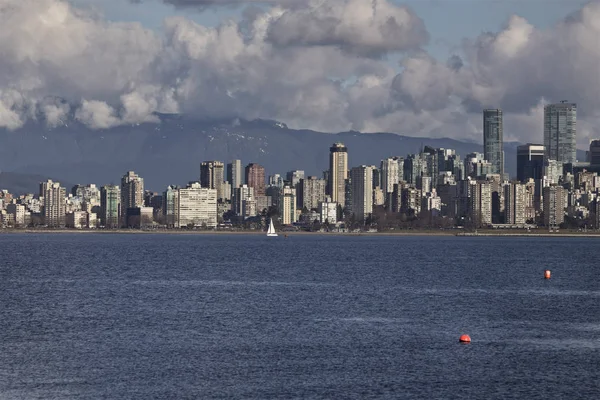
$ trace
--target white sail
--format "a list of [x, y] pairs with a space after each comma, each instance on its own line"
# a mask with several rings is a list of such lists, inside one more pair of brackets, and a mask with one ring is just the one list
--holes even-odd
[[272, 219], [270, 219], [270, 222], [269, 227], [267, 232], [267, 236], [278, 236], [278, 235], [275, 230]]

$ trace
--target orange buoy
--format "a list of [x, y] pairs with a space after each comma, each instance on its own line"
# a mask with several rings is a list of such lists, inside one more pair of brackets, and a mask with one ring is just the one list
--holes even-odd
[[460, 336], [459, 341], [461, 343], [470, 343], [471, 341], [470, 335], [464, 334]]
[[546, 279], [550, 279], [551, 277], [551, 271], [549, 270], [545, 270], [544, 273], [544, 278]]

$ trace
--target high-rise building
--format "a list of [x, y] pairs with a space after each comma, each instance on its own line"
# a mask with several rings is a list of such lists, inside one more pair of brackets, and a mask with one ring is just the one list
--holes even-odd
[[544, 107], [544, 134], [545, 160], [556, 160], [559, 164], [572, 163], [576, 162], [576, 134], [577, 104], [565, 101], [555, 104], [549, 104]]
[[219, 161], [206, 161], [201, 163], [200, 170], [200, 183], [203, 188], [214, 189], [217, 191], [217, 199], [224, 199], [224, 192], [223, 188], [224, 182], [224, 164]]
[[521, 182], [526, 182], [530, 179], [538, 180], [543, 178], [544, 158], [544, 154], [545, 150], [543, 145], [533, 144], [528, 144], [517, 146], [517, 179]]
[[100, 195], [100, 217], [101, 223], [105, 228], [110, 229], [119, 228], [120, 206], [120, 190], [118, 186], [114, 185], [106, 185], [101, 188]]
[[66, 189], [60, 186], [60, 182], [55, 182], [49, 180], [40, 184], [40, 186], [43, 191], [42, 195], [44, 200], [44, 222], [47, 227], [54, 228], [60, 228], [65, 227], [66, 218]]
[[168, 228], [172, 228], [178, 226], [179, 216], [178, 218], [179, 207], [178, 203], [179, 199], [178, 187], [174, 185], [170, 185], [163, 193], [162, 200], [162, 211], [164, 218], [164, 223]]
[[281, 219], [281, 223], [285, 225], [289, 225], [296, 222], [296, 189], [289, 186], [285, 186], [282, 191], [281, 197], [279, 203], [279, 211]]
[[245, 213], [245, 211], [249, 211], [249, 208], [244, 207], [246, 202], [254, 201], [255, 194], [254, 193], [254, 188], [250, 187], [244, 184], [239, 187], [234, 189], [232, 197], [232, 209], [238, 216], [242, 216], [246, 217], [253, 216]]
[[351, 173], [352, 195], [352, 211], [357, 221], [363, 224], [368, 216], [373, 213], [373, 192], [372, 177], [374, 166], [369, 166], [363, 165], [358, 167], [352, 168]]
[[237, 188], [241, 185], [244, 184], [243, 180], [243, 176], [241, 160], [233, 160], [232, 162], [227, 164], [227, 177], [226, 175], [227, 180], [231, 185], [232, 191]]
[[492, 191], [491, 182], [487, 181], [479, 181], [471, 180], [469, 187], [469, 194], [470, 218], [476, 227], [486, 226], [492, 223]]
[[527, 215], [526, 212], [528, 191], [525, 184], [518, 182], [511, 182], [504, 186], [504, 192], [505, 206], [504, 211], [506, 224], [519, 225], [525, 224]]
[[345, 192], [346, 180], [348, 177], [348, 156], [347, 149], [344, 144], [339, 142], [334, 144], [330, 149], [330, 156], [329, 183], [328, 185], [330, 193], [328, 193], [331, 197], [333, 202], [336, 202], [344, 208], [346, 204]]
[[543, 188], [543, 204], [544, 220], [545, 226], [551, 229], [556, 228], [563, 223], [565, 214], [564, 212], [566, 205], [565, 197], [566, 197], [565, 189], [561, 186], [553, 184]]
[[127, 214], [129, 209], [144, 207], [144, 180], [133, 171], [129, 171], [121, 178], [121, 186], [120, 190], [121, 194], [121, 226], [127, 226]]
[[298, 194], [298, 202], [301, 208], [306, 208], [310, 210], [319, 208], [319, 203], [325, 201], [325, 190], [326, 184], [325, 180], [313, 176], [309, 176], [308, 178], [302, 179], [298, 185], [297, 196]]
[[499, 109], [487, 109], [483, 111], [483, 131], [484, 153], [484, 159], [492, 165], [491, 173], [496, 174], [504, 175], [504, 161], [503, 138], [503, 112]]
[[399, 157], [390, 157], [386, 159], [381, 161], [381, 187], [385, 194], [394, 192], [394, 185], [398, 183], [400, 175], [399, 168]]
[[175, 227], [195, 226], [213, 228], [217, 226], [217, 190], [204, 187], [198, 182], [192, 182], [185, 188], [178, 189], [178, 222]]
[[265, 196], [265, 171], [264, 167], [255, 163], [251, 163], [245, 167], [245, 172], [246, 184], [254, 189], [254, 196]]

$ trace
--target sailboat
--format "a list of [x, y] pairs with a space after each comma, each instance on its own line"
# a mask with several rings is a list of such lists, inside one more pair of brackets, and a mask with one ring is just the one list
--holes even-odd
[[277, 237], [278, 235], [275, 230], [274, 226], [273, 221], [271, 218], [270, 221], [269, 227], [267, 232], [267, 236], [270, 237]]

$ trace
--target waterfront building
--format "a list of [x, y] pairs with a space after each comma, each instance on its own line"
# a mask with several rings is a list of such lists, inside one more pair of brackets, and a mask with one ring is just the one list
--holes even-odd
[[203, 187], [199, 182], [192, 182], [185, 187], [178, 190], [178, 221], [175, 227], [182, 227], [191, 226], [213, 228], [217, 226], [217, 190]]
[[120, 188], [115, 185], [106, 185], [101, 188], [100, 201], [100, 217], [101, 225], [106, 228], [113, 229], [118, 228], [120, 223]]
[[337, 203], [331, 201], [331, 197], [326, 197], [325, 200], [319, 203], [319, 208], [320, 220], [322, 224], [327, 223], [333, 225], [337, 224]]
[[60, 182], [54, 182], [51, 180], [41, 183], [41, 190], [43, 190], [42, 196], [44, 200], [43, 202], [44, 216], [44, 222], [47, 227], [54, 228], [65, 228], [66, 204], [66, 189], [60, 186]]

